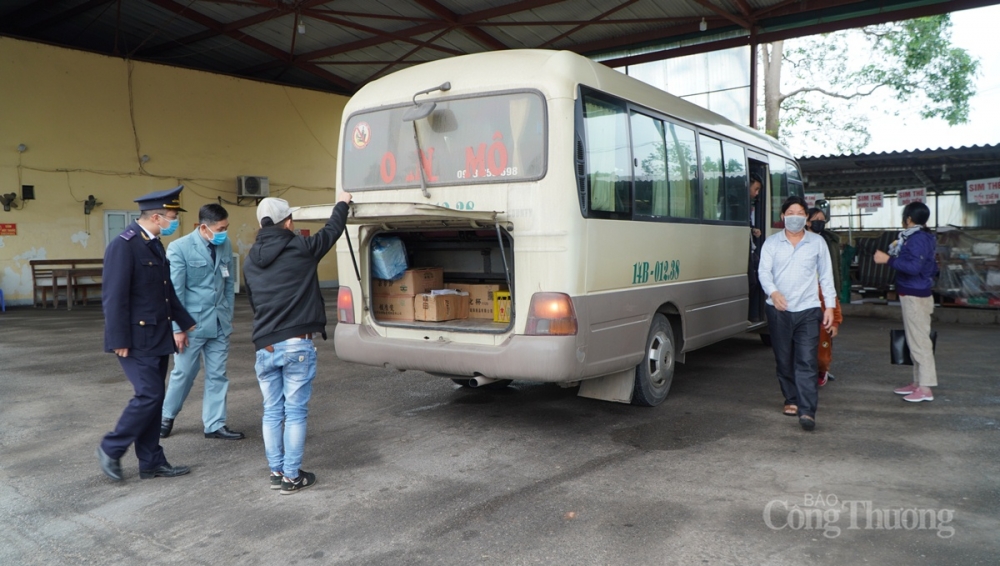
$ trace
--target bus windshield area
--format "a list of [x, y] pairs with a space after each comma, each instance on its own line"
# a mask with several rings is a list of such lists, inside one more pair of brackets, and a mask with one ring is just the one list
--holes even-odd
[[414, 138], [414, 125], [419, 141], [419, 162], [428, 186], [438, 186], [538, 180], [545, 175], [547, 145], [544, 101], [539, 93], [532, 91], [517, 92], [434, 100], [436, 107], [430, 115], [414, 122], [404, 121], [403, 114], [413, 106], [408, 105], [357, 113], [351, 116], [344, 129], [343, 187], [347, 190], [385, 189], [421, 186], [418, 166], [418, 146]]

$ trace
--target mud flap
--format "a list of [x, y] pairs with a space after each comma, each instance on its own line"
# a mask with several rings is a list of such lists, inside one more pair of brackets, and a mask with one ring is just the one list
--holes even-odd
[[635, 378], [635, 368], [630, 368], [625, 370], [597, 378], [582, 381], [578, 391], [578, 396], [595, 399], [629, 404], [632, 400]]

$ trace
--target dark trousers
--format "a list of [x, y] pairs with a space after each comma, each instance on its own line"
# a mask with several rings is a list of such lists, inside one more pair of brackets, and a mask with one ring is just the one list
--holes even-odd
[[165, 392], [165, 381], [170, 356], [134, 357], [118, 357], [126, 375], [134, 389], [134, 396], [129, 402], [122, 414], [113, 432], [109, 432], [101, 441], [101, 449], [111, 458], [121, 458], [130, 445], [134, 444], [140, 470], [150, 470], [167, 463], [159, 442], [160, 423]]
[[822, 320], [822, 311], [819, 307], [798, 312], [779, 311], [771, 305], [767, 305], [766, 311], [773, 350], [776, 362], [778, 381], [785, 399], [784, 403], [797, 405], [799, 415], [815, 416], [818, 403], [818, 362], [817, 355], [819, 340], [819, 330]]

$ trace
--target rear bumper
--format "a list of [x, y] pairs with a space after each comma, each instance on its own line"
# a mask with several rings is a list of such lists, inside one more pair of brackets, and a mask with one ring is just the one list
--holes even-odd
[[366, 324], [337, 324], [334, 334], [336, 351], [339, 359], [362, 364], [404, 370], [416, 370], [465, 377], [481, 376], [498, 379], [519, 379], [544, 382], [574, 381], [580, 379], [584, 371], [584, 352], [578, 345], [578, 336], [531, 336], [515, 335], [499, 346], [413, 340], [381, 337]]

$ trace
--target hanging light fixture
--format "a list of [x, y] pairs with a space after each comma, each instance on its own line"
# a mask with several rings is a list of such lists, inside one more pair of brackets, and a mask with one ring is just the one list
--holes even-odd
[[303, 35], [306, 33], [306, 28], [304, 22], [305, 21], [300, 20], [297, 25], [297, 30], [298, 34]]
[[707, 30], [707, 22], [704, 16], [699, 24], [699, 30], [703, 32]]
[[947, 170], [947, 165], [942, 163], [941, 168], [941, 174], [940, 179], [943, 181], [951, 180], [951, 177]]

